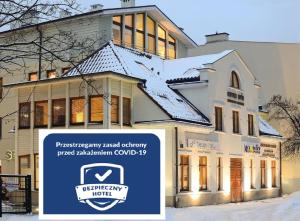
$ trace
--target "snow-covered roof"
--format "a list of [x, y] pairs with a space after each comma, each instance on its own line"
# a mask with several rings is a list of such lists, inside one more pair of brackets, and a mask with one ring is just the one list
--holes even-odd
[[81, 74], [89, 74], [107, 72], [109, 71], [118, 73], [122, 75], [144, 80], [145, 84], [141, 89], [151, 98], [173, 119], [195, 122], [206, 125], [210, 125], [209, 119], [177, 93], [169, 87], [166, 81], [167, 72], [163, 69], [166, 61], [157, 56], [151, 55], [143, 52], [139, 52], [135, 50], [114, 45], [111, 41], [76, 67], [67, 72], [65, 76], [75, 76]]
[[280, 133], [276, 130], [260, 116], [259, 117], [259, 127], [260, 135], [264, 135], [273, 136], [281, 137]]

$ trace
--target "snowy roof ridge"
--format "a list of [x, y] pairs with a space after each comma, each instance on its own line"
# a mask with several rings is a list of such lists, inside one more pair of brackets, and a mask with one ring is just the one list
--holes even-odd
[[271, 136], [282, 137], [282, 135], [276, 130], [260, 116], [258, 118], [259, 123], [259, 127], [260, 135], [266, 135]]

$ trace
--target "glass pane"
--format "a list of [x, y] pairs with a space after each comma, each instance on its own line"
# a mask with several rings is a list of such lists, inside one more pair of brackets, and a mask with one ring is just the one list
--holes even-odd
[[123, 124], [128, 125], [131, 123], [131, 103], [130, 98], [123, 98]]
[[103, 97], [101, 96], [90, 97], [90, 121], [93, 122], [103, 122]]
[[175, 39], [171, 36], [169, 34], [169, 43], [171, 44], [175, 44], [176, 43]]
[[121, 36], [121, 26], [114, 24], [113, 25], [113, 42], [116, 44], [121, 44], [121, 39], [122, 41]]
[[49, 70], [51, 71], [47, 71], [47, 78], [51, 78], [49, 79], [53, 78], [56, 78], [57, 76], [56, 71], [54, 70]]
[[129, 29], [125, 29], [125, 33], [123, 34], [125, 34], [124, 38], [124, 42], [126, 47], [133, 47], [133, 30]]
[[26, 128], [30, 127], [30, 103], [22, 103], [24, 104], [20, 104], [19, 111], [19, 127], [22, 128]]
[[148, 52], [154, 54], [155, 54], [156, 50], [155, 37], [148, 36]]
[[114, 123], [119, 123], [119, 97], [117, 96], [112, 96], [111, 99], [111, 122]]
[[65, 125], [66, 113], [66, 100], [64, 99], [60, 99], [62, 100], [53, 100], [52, 103], [52, 111], [53, 115], [52, 118], [52, 122], [53, 126], [63, 126]]
[[145, 46], [144, 39], [144, 34], [139, 32], [136, 32], [136, 48], [139, 50], [144, 51]]
[[126, 15], [125, 18], [125, 24], [126, 28], [133, 28], [133, 15]]
[[35, 105], [35, 126], [47, 126], [48, 124], [48, 101], [43, 101], [41, 102], [36, 102]]
[[170, 59], [175, 59], [176, 57], [176, 49], [174, 45], [169, 44], [169, 51], [168, 49], [169, 56], [168, 54], [169, 58]]
[[164, 58], [165, 58], [166, 54], [166, 42], [164, 41], [159, 40], [158, 43], [158, 55]]
[[116, 23], [121, 24], [122, 18], [121, 16], [113, 16], [113, 22]]
[[158, 37], [165, 40], [166, 38], [166, 31], [165, 33], [164, 29], [162, 29], [159, 25], [158, 28]]
[[77, 124], [84, 123], [84, 98], [77, 98], [75, 99], [71, 99], [71, 124]]
[[34, 160], [35, 164], [35, 179], [34, 183], [35, 185], [35, 189], [39, 189], [39, 155], [37, 154], [35, 154], [35, 162]]
[[144, 32], [144, 25], [145, 27], [144, 22], [144, 14], [137, 14], [136, 19], [136, 29]]
[[148, 34], [155, 35], [155, 22], [149, 17], [147, 17], [147, 26]]
[[36, 72], [32, 73], [30, 73], [29, 76], [29, 81], [37, 81], [38, 80], [38, 76]]

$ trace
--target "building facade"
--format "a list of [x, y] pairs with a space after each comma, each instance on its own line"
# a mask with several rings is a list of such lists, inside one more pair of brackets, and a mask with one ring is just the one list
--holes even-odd
[[[38, 132], [40, 128], [66, 129], [83, 128], [87, 129], [154, 128], [166, 129], [166, 201], [168, 206], [182, 207], [186, 206], [245, 201], [280, 196], [280, 147], [281, 135], [260, 117], [258, 109], [259, 103], [260, 84], [236, 51], [229, 50], [204, 56], [186, 57], [188, 51], [197, 45], [155, 6], [145, 6], [102, 10], [59, 20], [54, 23], [74, 28], [74, 32], [84, 32], [88, 35], [102, 35], [103, 40], [93, 54], [79, 63], [76, 67], [71, 68], [67, 65], [57, 61], [55, 69], [47, 70], [39, 79], [36, 68], [39, 64], [33, 64], [25, 78], [20, 74], [13, 77], [5, 75], [3, 79], [4, 92], [9, 91], [5, 101], [0, 103], [2, 116], [14, 110], [18, 110], [9, 116], [9, 120], [2, 121], [2, 138], [0, 142], [2, 171], [6, 173], [32, 174], [33, 180], [34, 194], [39, 190]], [[77, 27], [79, 19], [83, 25], [85, 21], [94, 22], [95, 26], [90, 25]], [[46, 33], [51, 23], [42, 24]], [[30, 27], [18, 30], [30, 33]]]

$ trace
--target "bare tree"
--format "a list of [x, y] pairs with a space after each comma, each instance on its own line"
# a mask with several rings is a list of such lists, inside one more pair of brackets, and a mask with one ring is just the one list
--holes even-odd
[[281, 121], [285, 121], [287, 130], [288, 131], [285, 135], [286, 139], [283, 143], [283, 156], [286, 158], [300, 158], [300, 109], [298, 104], [294, 102], [290, 99], [285, 98], [280, 95], [275, 95], [277, 96], [273, 96], [267, 106], [270, 112], [270, 119], [275, 119]]
[[[59, 24], [46, 22], [62, 17], [81, 12], [79, 5], [76, 2], [76, 0], [0, 0], [0, 32], [0, 71], [1, 75], [11, 75], [20, 78], [20, 74], [26, 79], [29, 70], [32, 70], [32, 64], [37, 65], [36, 69], [40, 80], [42, 78], [42, 74], [46, 70], [56, 69], [56, 66], [76, 67], [77, 63], [97, 48], [103, 40], [98, 36], [94, 36], [82, 38], [71, 30], [67, 30], [66, 27], [62, 28]], [[89, 86], [93, 88], [93, 79], [82, 75], [82, 82], [81, 87]], [[9, 93], [9, 88], [3, 91], [0, 101], [0, 105]], [[12, 115], [19, 110], [13, 110], [0, 117], [3, 119]], [[28, 98], [29, 101], [33, 91]], [[23, 27], [27, 27], [25, 30]]]

